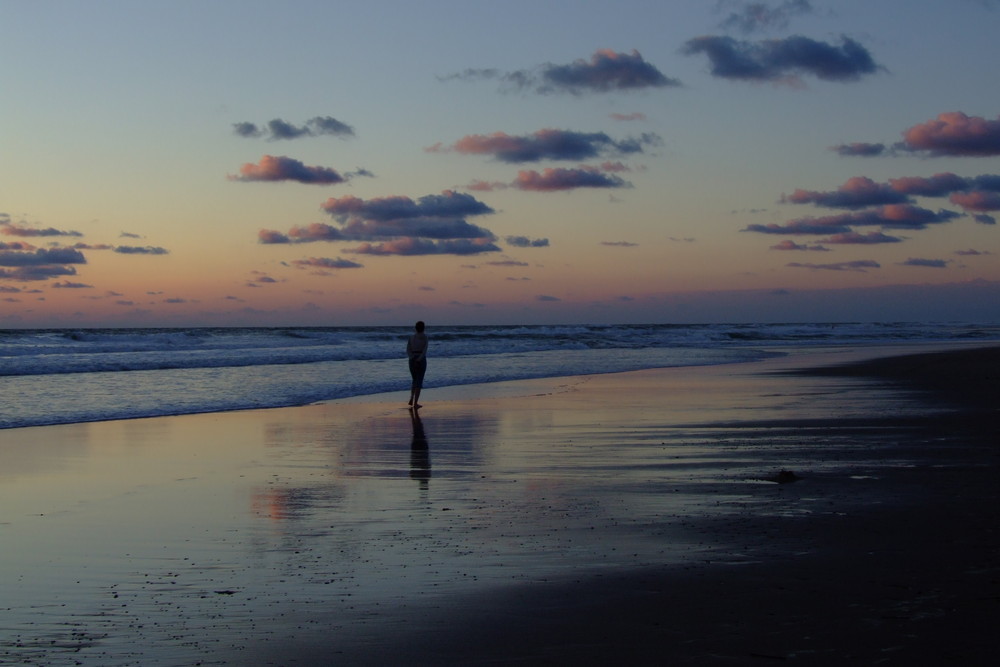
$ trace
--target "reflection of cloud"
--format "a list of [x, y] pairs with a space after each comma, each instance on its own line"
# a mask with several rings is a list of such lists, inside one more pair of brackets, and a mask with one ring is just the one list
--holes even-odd
[[839, 46], [817, 41], [801, 36], [755, 42], [742, 41], [724, 36], [704, 36], [689, 40], [681, 51], [688, 55], [703, 53], [710, 59], [712, 76], [724, 78], [751, 81], [799, 81], [801, 74], [809, 74], [823, 80], [834, 81], [853, 81], [880, 69], [868, 51], [859, 42], [843, 36]]
[[469, 81], [496, 80], [500, 82], [503, 90], [523, 91], [530, 90], [538, 94], [567, 93], [571, 94], [621, 92], [681, 85], [679, 81], [667, 77], [653, 65], [644, 60], [639, 52], [622, 53], [607, 49], [599, 49], [587, 60], [579, 59], [565, 65], [545, 64], [533, 70], [519, 70], [506, 73], [496, 69], [468, 69], [460, 73], [438, 78], [443, 81], [456, 80]]

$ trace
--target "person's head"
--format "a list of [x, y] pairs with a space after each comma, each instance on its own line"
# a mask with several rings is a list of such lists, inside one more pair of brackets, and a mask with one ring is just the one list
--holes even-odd
[[422, 333], [424, 331], [425, 327], [425, 323], [422, 321], [418, 321], [415, 325], [415, 329], [418, 333]]

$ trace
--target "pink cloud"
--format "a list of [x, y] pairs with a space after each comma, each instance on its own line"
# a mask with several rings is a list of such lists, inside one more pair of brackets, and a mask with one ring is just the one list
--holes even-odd
[[829, 251], [829, 249], [819, 245], [810, 246], [806, 244], [798, 244], [791, 240], [784, 240], [777, 244], [770, 246], [770, 249], [784, 251]]
[[996, 120], [988, 120], [984, 118], [969, 116], [961, 112], [956, 111], [939, 114], [936, 119], [911, 127], [903, 132], [905, 144], [909, 149], [926, 151], [935, 156], [949, 155], [954, 156], [985, 156], [1000, 155], [1000, 117]]
[[616, 176], [610, 176], [604, 173], [598, 168], [582, 166], [578, 168], [547, 168], [540, 172], [533, 170], [521, 170], [512, 186], [518, 189], [543, 192], [565, 190], [580, 188], [617, 188], [628, 187], [629, 183]]
[[973, 191], [969, 192], [956, 192], [951, 195], [949, 199], [952, 203], [960, 206], [969, 211], [974, 211], [983, 212], [1000, 210], [1000, 193], [980, 191]]
[[246, 163], [241, 167], [239, 175], [231, 175], [227, 177], [231, 180], [245, 182], [265, 182], [294, 181], [306, 184], [315, 184], [324, 185], [342, 183], [347, 179], [334, 169], [317, 166], [306, 166], [301, 161], [282, 156], [263, 155], [258, 164]]

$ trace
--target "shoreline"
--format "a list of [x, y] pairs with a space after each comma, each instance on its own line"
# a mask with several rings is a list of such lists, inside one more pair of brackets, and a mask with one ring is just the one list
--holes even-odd
[[[999, 348], [979, 346], [930, 359], [957, 359], [978, 374], [984, 402], [969, 404], [956, 393], [940, 400], [915, 375], [913, 358], [879, 349], [844, 349], [734, 365], [676, 368], [528, 381], [445, 399], [430, 390], [417, 420], [392, 393], [377, 401], [340, 400], [300, 407], [25, 428], [0, 432], [0, 535], [10, 547], [0, 554], [0, 599], [6, 616], [0, 631], [0, 661], [112, 665], [193, 663], [281, 665], [571, 663], [615, 660], [632, 664], [756, 664], [762, 659], [794, 659], [812, 664], [839, 664], [846, 660], [908, 664], [927, 659], [983, 663], [998, 615], [997, 465], [994, 370]], [[802, 479], [777, 485], [773, 475], [786, 468]], [[801, 372], [802, 361], [821, 362], [825, 370]], [[952, 376], [967, 390], [968, 375]]]

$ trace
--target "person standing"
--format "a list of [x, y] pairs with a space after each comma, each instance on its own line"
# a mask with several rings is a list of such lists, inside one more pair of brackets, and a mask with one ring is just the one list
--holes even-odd
[[428, 344], [428, 338], [424, 332], [425, 324], [422, 320], [415, 323], [415, 332], [409, 337], [406, 348], [410, 373], [412, 378], [410, 399], [408, 404], [413, 408], [420, 408], [418, 401], [421, 391], [426, 368], [426, 356]]

